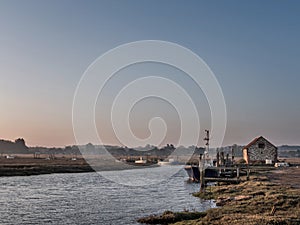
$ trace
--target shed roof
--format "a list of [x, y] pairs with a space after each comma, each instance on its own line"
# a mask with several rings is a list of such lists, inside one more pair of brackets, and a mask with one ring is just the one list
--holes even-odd
[[263, 139], [268, 142], [268, 143], [276, 148], [277, 148], [275, 145], [270, 142], [265, 138], [262, 136], [258, 136], [260, 137], [257, 137], [248, 144], [249, 145], [244, 146], [244, 149], [247, 149], [254, 144], [260, 139], [262, 138]]

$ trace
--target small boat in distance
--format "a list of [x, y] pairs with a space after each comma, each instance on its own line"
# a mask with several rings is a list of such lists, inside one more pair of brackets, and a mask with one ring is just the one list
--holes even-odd
[[170, 159], [162, 161], [158, 161], [157, 164], [160, 166], [174, 165], [178, 165], [182, 164], [178, 161], [173, 160], [175, 159], [170, 158]]
[[138, 164], [146, 164], [147, 162], [147, 160], [143, 160], [143, 159], [141, 156], [139, 160], [135, 160], [135, 163]]
[[14, 159], [16, 157], [11, 155], [6, 155], [6, 159]]

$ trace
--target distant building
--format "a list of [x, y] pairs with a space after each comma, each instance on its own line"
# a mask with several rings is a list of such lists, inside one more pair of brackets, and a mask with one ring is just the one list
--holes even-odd
[[270, 142], [266, 139], [261, 136], [256, 138], [243, 148], [243, 157], [247, 164], [255, 162], [266, 162], [266, 160], [272, 160], [273, 163], [277, 162], [278, 153], [277, 151], [277, 147]]

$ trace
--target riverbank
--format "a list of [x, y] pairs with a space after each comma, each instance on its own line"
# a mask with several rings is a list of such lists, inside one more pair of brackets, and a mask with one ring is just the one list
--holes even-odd
[[39, 158], [25, 157], [24, 155], [11, 158], [0, 157], [0, 176], [24, 176], [45, 174], [60, 173], [80, 173], [84, 172], [107, 171], [112, 171], [133, 169], [137, 169], [149, 167], [155, 167], [159, 165], [149, 163], [145, 164], [126, 163], [111, 159], [95, 158], [90, 159], [86, 160], [80, 156], [75, 158], [71, 156], [58, 157], [54, 158], [47, 158], [49, 157]]
[[22, 158], [17, 157], [12, 159], [2, 158], [0, 160], [0, 176], [18, 176], [37, 175], [41, 174], [62, 173], [73, 173], [86, 172], [90, 172], [94, 171], [86, 162], [83, 158], [79, 158], [75, 160], [71, 158], [47, 159]]
[[[247, 224], [252, 225], [256, 224], [263, 225], [283, 224], [292, 225], [300, 224], [300, 187], [296, 184], [299, 184], [300, 172], [300, 168], [292, 167], [281, 169], [261, 169], [250, 176], [250, 180], [237, 184], [224, 185], [207, 187], [205, 191], [193, 194], [197, 197], [207, 199], [214, 199], [218, 207], [206, 211], [198, 215], [194, 212], [185, 212], [184, 217], [180, 217], [181, 214], [169, 212], [156, 216], [151, 216], [139, 219], [138, 223], [155, 224], [198, 225], [219, 224], [230, 225]], [[194, 215], [193, 219], [186, 219], [189, 214]]]

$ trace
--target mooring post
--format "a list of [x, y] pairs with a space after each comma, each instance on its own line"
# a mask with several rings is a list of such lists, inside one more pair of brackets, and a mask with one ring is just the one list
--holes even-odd
[[248, 166], [247, 171], [247, 182], [249, 179], [250, 173], [250, 169], [248, 165], [247, 168]]
[[205, 154], [201, 155], [203, 154], [200, 154], [199, 161], [199, 175], [200, 187], [200, 191], [203, 192], [204, 192], [205, 188], [204, 190], [205, 185], [204, 176], [204, 168], [205, 158]]
[[204, 177], [205, 172], [204, 167], [200, 172], [200, 191], [204, 192], [205, 190], [205, 175]]

